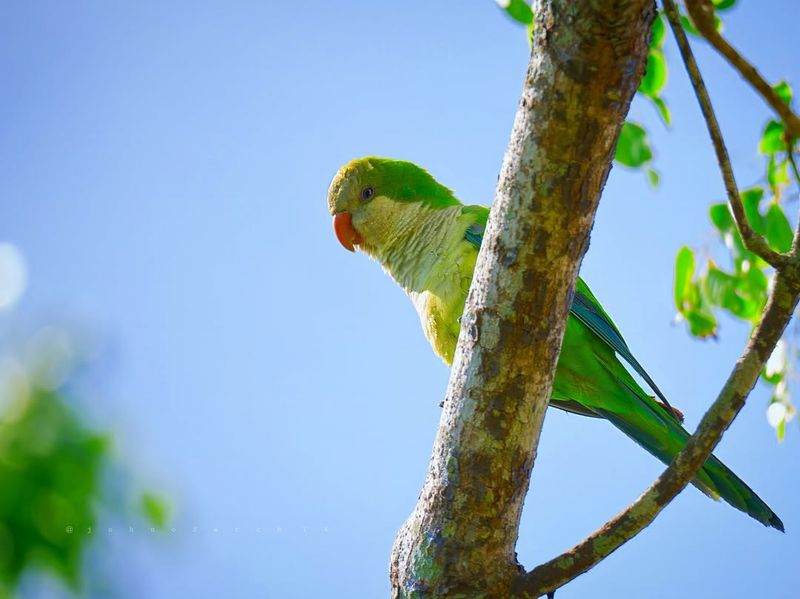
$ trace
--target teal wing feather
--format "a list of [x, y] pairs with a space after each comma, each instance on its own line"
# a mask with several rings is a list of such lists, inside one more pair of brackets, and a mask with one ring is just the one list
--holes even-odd
[[584, 323], [590, 330], [607, 344], [633, 368], [647, 383], [656, 394], [667, 406], [672, 407], [664, 395], [653, 380], [630, 351], [619, 331], [583, 282], [579, 279], [571, 308], [571, 313]]
[[[579, 278], [570, 312], [587, 326], [591, 331], [608, 345], [632, 367], [646, 382], [661, 401], [668, 406], [672, 407], [664, 395], [653, 380], [633, 355], [617, 328], [583, 281]], [[479, 248], [481, 244], [488, 215], [488, 209], [482, 206], [465, 206], [464, 212], [471, 212], [481, 217], [479, 221], [469, 226], [464, 235], [465, 240]]]

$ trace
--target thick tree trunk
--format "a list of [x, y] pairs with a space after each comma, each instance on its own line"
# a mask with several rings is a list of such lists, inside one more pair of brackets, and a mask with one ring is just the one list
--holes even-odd
[[415, 510], [398, 533], [390, 564], [393, 597], [510, 597], [522, 571], [515, 554], [519, 522], [577, 275], [586, 248], [599, 198], [609, 171], [619, 131], [643, 72], [655, 6], [653, 0], [540, 0], [533, 5], [536, 17], [530, 65], [462, 323], [462, 329], [427, 479]]

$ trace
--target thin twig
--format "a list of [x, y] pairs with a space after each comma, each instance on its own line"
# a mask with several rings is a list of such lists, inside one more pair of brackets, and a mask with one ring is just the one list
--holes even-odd
[[743, 57], [716, 29], [713, 16], [715, 12], [711, 0], [684, 0], [687, 10], [696, 28], [706, 39], [740, 74], [762, 97], [780, 117], [793, 137], [800, 137], [800, 119], [787, 104], [783, 102], [774, 89], [763, 77], [754, 66]]
[[730, 205], [739, 231], [746, 248], [777, 269], [786, 264], [787, 257], [769, 247], [764, 238], [753, 230], [746, 215], [738, 190], [728, 152], [706, 88], [701, 74], [680, 21], [679, 14], [672, 0], [663, 0], [664, 11], [675, 36], [682, 57], [700, 105], [716, 154]]

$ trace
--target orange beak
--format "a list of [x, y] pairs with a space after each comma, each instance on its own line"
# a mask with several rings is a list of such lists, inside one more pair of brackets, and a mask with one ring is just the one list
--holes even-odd
[[354, 245], [364, 243], [363, 237], [357, 232], [353, 226], [351, 213], [345, 211], [335, 214], [333, 218], [333, 226], [336, 237], [343, 247], [352, 252], [355, 251]]

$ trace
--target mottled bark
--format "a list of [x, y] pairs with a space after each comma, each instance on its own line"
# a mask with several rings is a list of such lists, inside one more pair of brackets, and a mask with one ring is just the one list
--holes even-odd
[[415, 510], [398, 533], [390, 564], [393, 597], [510, 597], [523, 572], [514, 554], [519, 522], [577, 274], [586, 249], [600, 195], [608, 174], [619, 131], [645, 67], [654, 0], [602, 1], [539, 0], [533, 8], [536, 16], [531, 61], [462, 323], [462, 329], [427, 478]]

